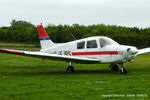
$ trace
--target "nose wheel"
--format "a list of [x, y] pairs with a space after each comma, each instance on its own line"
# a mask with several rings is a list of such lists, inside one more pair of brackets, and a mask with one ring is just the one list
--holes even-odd
[[[112, 71], [119, 71], [119, 68], [117, 64], [112, 64], [108, 67], [110, 67]], [[120, 64], [121, 67], [120, 72], [122, 74], [127, 74], [127, 70], [125, 69], [124, 64]]]
[[124, 64], [120, 64], [121, 66], [121, 68], [120, 73], [123, 74], [127, 74], [127, 70], [125, 69]]
[[74, 67], [72, 62], [70, 62], [70, 66], [68, 66], [67, 71], [69, 73], [74, 73], [75, 72]]

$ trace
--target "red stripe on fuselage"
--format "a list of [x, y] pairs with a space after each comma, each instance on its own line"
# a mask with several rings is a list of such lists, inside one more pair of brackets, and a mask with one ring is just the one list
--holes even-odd
[[87, 55], [114, 55], [121, 54], [117, 51], [97, 51], [93, 52], [72, 52], [73, 57], [74, 56]]

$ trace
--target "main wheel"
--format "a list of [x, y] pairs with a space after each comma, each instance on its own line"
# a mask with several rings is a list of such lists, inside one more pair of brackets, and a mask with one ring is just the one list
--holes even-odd
[[74, 69], [73, 66], [69, 66], [67, 69], [67, 72], [70, 73], [74, 73]]
[[127, 70], [125, 68], [121, 68], [120, 73], [123, 74], [127, 74]]
[[111, 66], [111, 70], [115, 71], [119, 71], [117, 70], [119, 69], [117, 64], [112, 64]]

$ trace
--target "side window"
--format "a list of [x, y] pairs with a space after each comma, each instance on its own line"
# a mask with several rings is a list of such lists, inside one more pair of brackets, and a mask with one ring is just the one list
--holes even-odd
[[85, 42], [81, 42], [77, 43], [77, 49], [84, 49], [85, 47]]
[[92, 41], [87, 41], [87, 48], [97, 48], [97, 45], [96, 40], [90, 40]]

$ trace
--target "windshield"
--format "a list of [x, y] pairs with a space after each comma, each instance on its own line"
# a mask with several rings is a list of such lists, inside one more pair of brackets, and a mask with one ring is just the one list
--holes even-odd
[[103, 38], [105, 37], [101, 38], [100, 39], [100, 46], [103, 47], [110, 45], [118, 45], [118, 43], [113, 40], [109, 38]]

